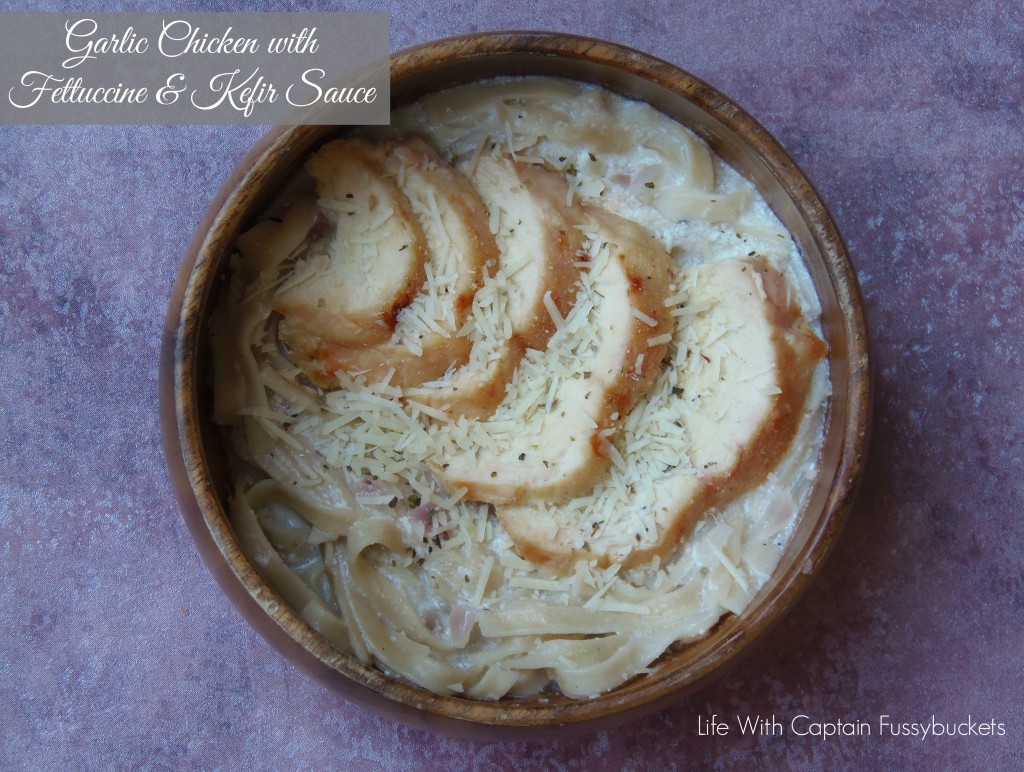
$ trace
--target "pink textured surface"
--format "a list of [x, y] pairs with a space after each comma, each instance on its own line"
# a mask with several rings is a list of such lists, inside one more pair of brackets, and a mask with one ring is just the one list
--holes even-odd
[[[818, 187], [846, 238], [865, 292], [877, 366], [874, 440], [863, 492], [838, 549], [808, 596], [755, 655], [718, 684], [647, 721], [600, 734], [550, 743], [477, 744], [436, 737], [365, 714], [301, 675], [240, 620], [197, 556], [174, 502], [158, 441], [157, 360], [164, 309], [181, 255], [216, 188], [261, 132], [244, 128], [0, 128], [0, 768], [548, 768], [575, 769], [789, 765], [796, 768], [1019, 768], [1023, 755], [1024, 530], [1020, 524], [1024, 431], [1024, 274], [1024, 13], [1013, 3], [909, 3], [734, 0], [713, 11], [695, 3], [637, 2], [630, 10], [611, 0], [519, 10], [509, 1], [420, 2], [345, 6], [391, 10], [394, 47], [479, 29], [540, 28], [589, 34], [641, 48], [694, 72], [732, 96], [777, 136]], [[702, 738], [697, 718], [775, 715], [785, 723], [802, 712], [817, 721], [865, 720], [874, 735], [824, 740], [807, 736]], [[1000, 720], [1004, 738], [879, 738], [876, 720], [885, 712], [898, 721]], [[293, 1], [258, 6], [264, 10], [314, 9]]]

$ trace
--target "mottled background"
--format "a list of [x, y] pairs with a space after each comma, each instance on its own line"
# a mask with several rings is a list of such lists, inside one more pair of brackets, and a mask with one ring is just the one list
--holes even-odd
[[[871, 453], [864, 488], [843, 540], [808, 596], [753, 657], [718, 684], [647, 721], [600, 734], [550, 743], [478, 744], [430, 736], [364, 713], [300, 674], [247, 626], [217, 588], [184, 529], [164, 467], [158, 427], [157, 360], [165, 306], [183, 251], [217, 187], [262, 131], [235, 127], [0, 128], [0, 768], [547, 768], [574, 769], [730, 766], [755, 760], [773, 767], [1016, 767], [1024, 763], [1022, 648], [1024, 637], [1024, 538], [1021, 525], [1022, 366], [1024, 18], [1018, 3], [929, 3], [733, 0], [714, 10], [694, 3], [594, 1], [516, 9], [506, 0], [320, 5], [317, 9], [391, 10], [394, 48], [475, 29], [544, 28], [593, 35], [644, 49], [697, 74], [733, 97], [777, 136], [820, 190], [844, 234], [865, 292], [874, 347], [877, 393]], [[995, 719], [1007, 727], [1003, 738], [705, 738], [697, 736], [697, 717], [772, 714], [875, 721], [882, 712], [904, 721]], [[314, 9], [295, 2], [247, 6], [278, 10]]]

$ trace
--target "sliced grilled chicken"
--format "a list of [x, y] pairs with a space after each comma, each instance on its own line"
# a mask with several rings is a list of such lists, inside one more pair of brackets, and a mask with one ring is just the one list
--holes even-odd
[[[617, 444], [623, 461], [592, 493], [556, 507], [537, 505], [498, 508], [498, 517], [526, 559], [561, 573], [572, 571], [577, 560], [597, 560], [600, 565], [641, 563], [672, 550], [700, 513], [725, 504], [762, 482], [789, 448], [801, 422], [814, 368], [826, 353], [825, 344], [807, 327], [784, 276], [765, 259], [716, 263], [685, 271], [680, 279], [688, 295], [681, 318], [672, 368], [663, 372], [648, 399], [637, 405]], [[643, 452], [632, 453], [629, 446], [643, 443]]]
[[577, 227], [581, 216], [580, 208], [567, 204], [568, 188], [562, 177], [537, 166], [489, 155], [481, 157], [469, 177], [490, 212], [490, 231], [495, 234], [499, 250], [498, 269], [486, 278], [470, 309], [472, 327], [468, 338], [473, 344], [468, 362], [422, 390], [415, 390], [413, 398], [456, 417], [481, 418], [490, 415], [505, 396], [506, 386], [528, 349], [544, 349], [556, 328], [548, 304], [564, 317], [572, 306], [580, 273], [577, 263], [583, 240]]
[[314, 246], [295, 265], [291, 277], [283, 283], [275, 298], [275, 309], [283, 315], [279, 333], [291, 351], [292, 358], [320, 386], [332, 382], [330, 352], [339, 346], [368, 345], [388, 340], [394, 333], [399, 312], [411, 302], [425, 282], [426, 240], [407, 197], [383, 168], [384, 148], [353, 139], [342, 139], [326, 144], [305, 165], [316, 181], [320, 204], [336, 222], [335, 232]]
[[498, 255], [496, 242], [488, 227], [488, 212], [482, 200], [465, 176], [446, 163], [422, 140], [414, 139], [388, 146], [382, 167], [405, 194], [425, 236], [429, 255], [426, 267], [427, 280], [412, 302], [398, 313], [396, 329], [389, 341], [369, 346], [336, 346], [324, 352], [322, 359], [326, 372], [363, 373], [369, 382], [380, 380], [393, 370], [391, 384], [405, 388], [438, 378], [451, 368], [467, 362], [472, 345], [471, 337], [458, 334], [468, 320], [474, 296], [481, 285], [485, 266], [494, 269]]
[[502, 504], [541, 500], [553, 502], [588, 491], [606, 470], [609, 462], [609, 438], [656, 376], [671, 337], [672, 321], [665, 304], [676, 266], [664, 248], [642, 227], [598, 208], [587, 208], [582, 229], [587, 233], [589, 261], [575, 305], [544, 352], [530, 351], [513, 377], [508, 394], [493, 415], [471, 430], [472, 449], [444, 454], [445, 462], [435, 473], [448, 490], [467, 489], [467, 499]]

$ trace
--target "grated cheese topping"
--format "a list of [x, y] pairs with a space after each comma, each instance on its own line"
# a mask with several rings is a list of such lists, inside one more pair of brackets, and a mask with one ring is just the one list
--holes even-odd
[[419, 342], [425, 333], [434, 333], [449, 337], [455, 334], [455, 302], [460, 264], [469, 261], [448, 233], [432, 187], [414, 165], [402, 162], [398, 174], [413, 211], [420, 223], [429, 247], [429, 260], [425, 265], [426, 279], [423, 288], [399, 314], [391, 342], [403, 344], [414, 355], [422, 355], [422, 346]]

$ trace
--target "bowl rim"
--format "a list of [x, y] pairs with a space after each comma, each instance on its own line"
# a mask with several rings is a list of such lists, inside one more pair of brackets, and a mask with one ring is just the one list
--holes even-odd
[[437, 695], [371, 668], [336, 650], [302, 621], [262, 580], [237, 543], [211, 477], [198, 407], [197, 349], [207, 293], [222, 262], [216, 246], [232, 239], [239, 223], [229, 210], [252, 204], [259, 191], [259, 169], [273, 158], [309, 141], [318, 127], [297, 126], [273, 128], [240, 162], [213, 199], [182, 262], [168, 308], [161, 351], [160, 410], [165, 457], [182, 513], [203, 560], [231, 601], [265, 639], [308, 674], [369, 710], [419, 728], [475, 739], [521, 739], [565, 734], [567, 728], [595, 730], [647, 715], [697, 691], [724, 673], [793, 607], [823, 563], [850, 513], [866, 455], [872, 398], [869, 346], [862, 295], [844, 243], [818, 192], [778, 142], [736, 103], [678, 66], [623, 45], [587, 37], [559, 33], [511, 31], [469, 34], [428, 42], [394, 53], [391, 59], [393, 83], [423, 67], [512, 56], [572, 58], [618, 70], [677, 94], [725, 124], [768, 166], [799, 211], [819, 249], [840, 307], [850, 364], [842, 447], [823, 510], [790, 571], [772, 585], [771, 601], [744, 612], [746, 626], [719, 640], [713, 650], [689, 668], [659, 679], [638, 679], [628, 688], [629, 704], [621, 705], [622, 687], [588, 700], [553, 699], [548, 703], [483, 702]]

